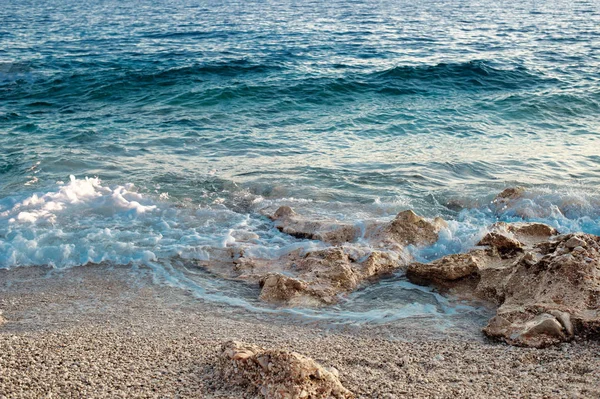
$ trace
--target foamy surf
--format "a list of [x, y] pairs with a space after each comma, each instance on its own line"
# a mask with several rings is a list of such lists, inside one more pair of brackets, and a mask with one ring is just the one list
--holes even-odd
[[[303, 308], [283, 309], [257, 301], [258, 288], [238, 281], [231, 281], [197, 267], [197, 261], [228, 261], [236, 251], [243, 250], [247, 256], [269, 259], [275, 259], [295, 250], [308, 251], [326, 247], [323, 242], [295, 238], [278, 231], [270, 220], [259, 212], [264, 208], [289, 204], [314, 217], [351, 221], [358, 215], [366, 220], [385, 220], [391, 218], [398, 204], [376, 203], [351, 207], [344, 204], [291, 198], [276, 199], [254, 198], [247, 214], [233, 211], [221, 201], [215, 201], [211, 206], [173, 202], [166, 193], [143, 194], [132, 184], [106, 186], [97, 178], [76, 178], [72, 175], [67, 183], [58, 182], [54, 189], [44, 192], [3, 198], [0, 202], [0, 267], [7, 268], [21, 266], [50, 266], [60, 269], [91, 264], [124, 265], [151, 270], [154, 281], [189, 291], [199, 299], [242, 307], [251, 311], [282, 314], [338, 324], [386, 323], [402, 319], [425, 318], [438, 320], [438, 328], [451, 328], [455, 322], [483, 318], [488, 313], [485, 309], [450, 301], [430, 289], [417, 286], [406, 281], [401, 271], [394, 277], [361, 289], [348, 295], [337, 305], [319, 309]], [[462, 209], [440, 233], [438, 241], [429, 246], [407, 248], [417, 261], [427, 261], [471, 249], [487, 231], [487, 226], [496, 221], [540, 221], [554, 226], [564, 233], [573, 231], [598, 232], [598, 204], [593, 194], [534, 189], [514, 202], [501, 204], [488, 201], [478, 208]], [[366, 245], [360, 237], [356, 245]], [[365, 220], [355, 220], [357, 226]]]

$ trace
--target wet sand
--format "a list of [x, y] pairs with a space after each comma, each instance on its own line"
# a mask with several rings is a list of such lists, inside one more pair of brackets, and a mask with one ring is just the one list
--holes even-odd
[[600, 397], [600, 345], [596, 342], [574, 342], [543, 350], [513, 347], [485, 340], [479, 333], [441, 335], [428, 333], [427, 325], [420, 331], [399, 323], [347, 329], [298, 322], [201, 301], [182, 290], [152, 283], [150, 277], [139, 277], [145, 273], [121, 267], [87, 266], [61, 272], [40, 268], [20, 268], [0, 271], [0, 308], [6, 321], [0, 328], [0, 398], [138, 397], [143, 398], [253, 398], [257, 395], [246, 387], [239, 387], [219, 378], [215, 368], [217, 355], [222, 342], [233, 339], [268, 347], [297, 351], [339, 371], [342, 384], [361, 398], [409, 398], [418, 397], [489, 398], [520, 397], [543, 398]]

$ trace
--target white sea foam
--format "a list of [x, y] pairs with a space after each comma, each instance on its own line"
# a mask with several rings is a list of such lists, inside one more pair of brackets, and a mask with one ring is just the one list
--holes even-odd
[[131, 184], [111, 188], [103, 185], [98, 178], [75, 179], [72, 175], [69, 183], [59, 183], [56, 190], [45, 193], [35, 193], [23, 198], [11, 197], [0, 200], [0, 267], [39, 265], [51, 265], [58, 268], [82, 265], [89, 263], [111, 262], [117, 264], [144, 264], [177, 256], [193, 259], [206, 259], [211, 257], [211, 248], [224, 248], [235, 243], [231, 233], [236, 229], [253, 230], [252, 222], [247, 215], [241, 215], [223, 208], [177, 208], [164, 197], [153, 198], [139, 194]]

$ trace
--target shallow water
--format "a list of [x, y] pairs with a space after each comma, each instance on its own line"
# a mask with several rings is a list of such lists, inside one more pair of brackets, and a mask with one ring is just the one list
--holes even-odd
[[[536, 220], [551, 224], [562, 232], [579, 231], [600, 234], [600, 4], [592, 1], [556, 1], [538, 2], [446, 1], [215, 2], [211, 1], [95, 2], [56, 0], [11, 2], [0, 9], [0, 267], [50, 264], [58, 268], [101, 262], [152, 267], [158, 280], [191, 290], [200, 297], [271, 311], [253, 300], [253, 288], [223, 281], [188, 267], [196, 259], [218, 259], [227, 245], [235, 245], [236, 232], [254, 232], [260, 237], [251, 243], [250, 255], [272, 257], [298, 247], [310, 249], [321, 244], [282, 235], [258, 211], [265, 206], [288, 204], [303, 213], [357, 222], [388, 219], [408, 207], [425, 216], [444, 216], [451, 224], [434, 246], [412, 251], [420, 261], [470, 249], [492, 221]], [[324, 317], [334, 312], [342, 320], [375, 322], [422, 315], [445, 319], [454, 314], [476, 314], [479, 309], [463, 307], [412, 285], [401, 276], [350, 295], [342, 305], [317, 313], [305, 310], [306, 317]], [[489, 202], [502, 188], [519, 184], [530, 188], [526, 197], [509, 209], [498, 209]]]

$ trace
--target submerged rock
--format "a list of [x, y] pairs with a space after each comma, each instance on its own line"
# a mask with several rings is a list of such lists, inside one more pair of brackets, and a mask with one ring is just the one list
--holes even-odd
[[353, 394], [340, 383], [337, 370], [325, 368], [309, 358], [295, 352], [280, 350], [269, 350], [254, 345], [231, 341], [222, 344], [219, 366], [222, 377], [234, 384], [252, 387], [266, 399], [324, 399], [328, 398], [343, 399], [355, 398]]
[[498, 304], [497, 314], [483, 330], [488, 336], [501, 339], [513, 345], [542, 347], [569, 340], [574, 336], [600, 338], [600, 237], [587, 234], [574, 234], [550, 237], [556, 231], [550, 227], [537, 224], [503, 224], [501, 227], [514, 236], [508, 236], [496, 231], [494, 235], [488, 234], [480, 244], [490, 246], [483, 250], [474, 250], [465, 254], [451, 255], [427, 264], [414, 263], [408, 266], [407, 277], [417, 283], [429, 283], [480, 299], [490, 300]]

